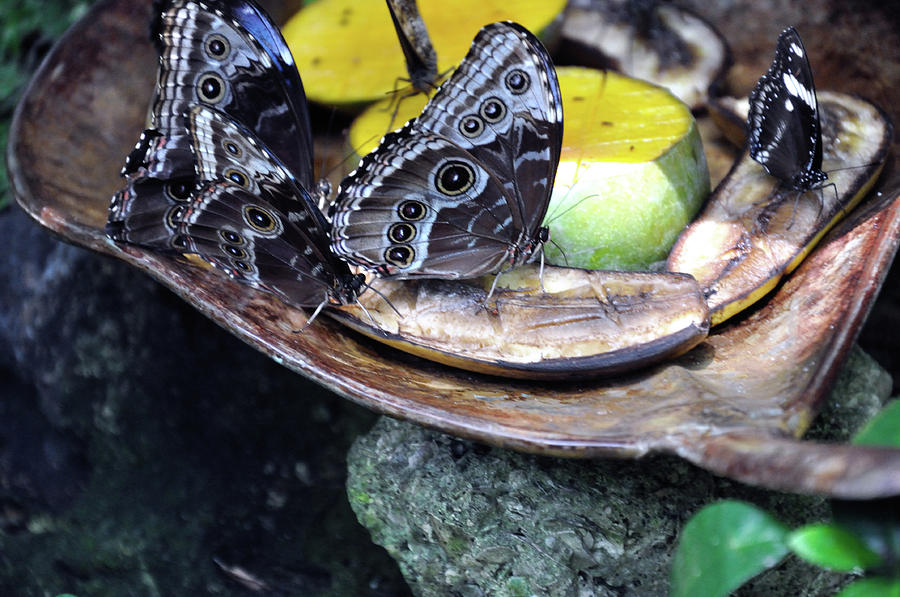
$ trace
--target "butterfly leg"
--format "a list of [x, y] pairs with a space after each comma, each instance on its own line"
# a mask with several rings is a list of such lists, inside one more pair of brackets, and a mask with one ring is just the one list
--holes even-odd
[[482, 302], [482, 307], [487, 308], [488, 302], [493, 295], [500, 277], [507, 270], [503, 270], [503, 271], [496, 273], [490, 289], [485, 298]]
[[298, 330], [293, 330], [294, 333], [301, 333], [305, 331], [313, 322], [320, 313], [330, 302], [328, 295], [326, 295], [322, 302], [320, 302], [312, 314], [307, 320], [306, 324]]
[[[373, 325], [377, 325], [374, 319], [369, 311], [357, 298], [355, 302], [362, 310], [366, 314], [370, 321]], [[387, 300], [388, 304], [391, 303]]]
[[400, 106], [403, 100], [417, 95], [420, 91], [409, 85], [405, 91], [400, 92], [400, 83], [412, 83], [411, 79], [400, 78], [396, 78], [393, 89], [389, 92], [391, 96], [391, 100], [387, 106], [383, 109], [385, 111], [393, 109], [393, 112], [387, 128], [387, 132], [394, 130], [394, 124], [399, 111]]
[[[808, 192], [815, 192], [815, 197], [817, 206], [816, 221], [820, 219], [825, 208], [824, 198], [822, 194], [826, 187], [815, 187], [807, 191], [799, 191], [795, 197], [791, 219], [786, 230], [790, 230], [793, 226], [799, 206], [800, 198]], [[834, 187], [835, 192], [836, 194], [836, 185], [831, 182], [828, 186]]]

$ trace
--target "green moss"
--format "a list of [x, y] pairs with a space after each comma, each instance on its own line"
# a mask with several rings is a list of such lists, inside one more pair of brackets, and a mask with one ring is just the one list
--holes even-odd
[[[678, 534], [689, 516], [703, 504], [729, 496], [754, 502], [794, 525], [828, 516], [828, 504], [821, 498], [794, 496], [750, 488], [701, 470], [671, 456], [647, 457], [639, 461], [608, 460], [581, 461], [537, 457], [499, 449], [490, 449], [385, 417], [366, 435], [356, 441], [349, 455], [349, 493], [364, 491], [373, 499], [364, 507], [352, 503], [359, 520], [369, 528], [372, 538], [397, 559], [404, 576], [419, 596], [470, 595], [662, 595], [668, 592], [667, 572]], [[743, 595], [831, 595], [847, 579], [792, 559], [750, 582]], [[866, 359], [853, 358], [840, 376], [831, 403], [845, 403], [844, 388], [855, 387], [855, 392], [885, 397], [891, 389], [880, 372], [865, 366]]]
[[507, 588], [511, 597], [527, 597], [532, 594], [530, 584], [526, 578], [520, 577], [511, 577], [507, 582]]

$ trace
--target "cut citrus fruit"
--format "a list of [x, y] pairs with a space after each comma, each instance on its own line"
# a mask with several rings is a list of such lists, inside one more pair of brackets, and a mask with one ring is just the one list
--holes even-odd
[[[302, 76], [308, 98], [325, 104], [349, 106], [380, 99], [399, 86], [407, 85], [401, 80], [408, 78], [404, 58], [388, 9], [383, 2], [348, 0], [320, 0], [303, 8], [284, 25], [283, 32]], [[514, 20], [536, 33], [541, 32], [559, 15], [565, 5], [565, 0], [461, 0], [453, 2], [438, 0], [419, 0], [418, 6], [438, 56], [438, 73], [442, 73], [455, 66], [467, 52], [473, 38], [481, 27], [495, 21]]]

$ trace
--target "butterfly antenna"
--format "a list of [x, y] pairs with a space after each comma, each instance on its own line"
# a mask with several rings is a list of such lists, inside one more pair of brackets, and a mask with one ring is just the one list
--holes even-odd
[[873, 166], [877, 166], [881, 164], [881, 162], [874, 161], [876, 162], [871, 162], [864, 164], [852, 166], [847, 166], [831, 169], [829, 169], [825, 172], [830, 173], [845, 170], [855, 169], [868, 167]]
[[578, 207], [582, 202], [599, 196], [599, 194], [593, 194], [587, 195], [569, 204], [566, 199], [571, 191], [571, 187], [560, 202], [565, 204], [562, 211], [555, 211], [549, 215], [545, 220], [547, 224], [552, 224], [552, 222], [560, 218], [572, 210]]
[[562, 256], [565, 262], [567, 267], [571, 266], [570, 265], [568, 260], [567, 255], [561, 246], [557, 243], [551, 237], [549, 240]]
[[393, 304], [387, 297], [387, 296], [377, 289], [369, 284], [365, 286], [370, 289], [385, 301], [398, 316], [402, 318], [403, 316], [401, 313]]

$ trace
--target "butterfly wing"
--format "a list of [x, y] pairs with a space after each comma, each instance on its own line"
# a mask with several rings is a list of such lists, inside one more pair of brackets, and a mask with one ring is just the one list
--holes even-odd
[[182, 131], [186, 128], [184, 120], [188, 107], [197, 104], [213, 107], [244, 124], [290, 169], [304, 188], [314, 188], [312, 135], [302, 82], [290, 52], [278, 29], [256, 4], [248, 0], [209, 3], [196, 0], [172, 0], [162, 6], [157, 27], [162, 47], [156, 97], [151, 105], [150, 126], [161, 131]]
[[328, 296], [339, 302], [353, 301], [356, 281], [346, 264], [331, 255], [326, 222], [309, 195], [279, 160], [249, 130], [217, 110], [199, 104], [188, 111], [188, 128], [196, 154], [198, 177], [211, 182], [202, 184], [176, 223], [176, 243], [184, 253], [193, 253], [237, 280], [276, 293], [287, 301], [300, 306], [316, 306]]
[[[339, 254], [389, 275], [467, 278], [498, 271], [529, 257], [548, 205], [560, 153], [562, 138], [562, 110], [558, 84], [551, 60], [538, 39], [515, 23], [496, 23], [481, 29], [460, 67], [433, 97], [420, 116], [395, 133], [389, 134], [342, 183], [333, 209], [332, 249]], [[400, 239], [415, 237], [416, 247]]]
[[111, 238], [156, 249], [196, 255], [238, 281], [271, 291], [297, 306], [315, 306], [327, 302], [352, 302], [363, 281], [329, 252], [328, 224], [306, 191], [313, 184], [311, 135], [302, 85], [285, 42], [276, 28], [252, 1], [238, 0], [209, 4], [195, 0], [169, 0], [158, 5], [158, 18], [153, 28], [159, 34], [160, 66], [156, 91], [151, 105], [148, 129], [126, 160], [123, 172], [127, 185], [112, 199], [107, 231]]
[[171, 138], [153, 129], [147, 129], [141, 135], [135, 147], [127, 157], [121, 174], [126, 180], [126, 186], [116, 193], [111, 200], [106, 228], [107, 235], [115, 241], [139, 245], [161, 251], [178, 251], [172, 242], [176, 226], [175, 221], [189, 201], [197, 183], [195, 173], [192, 153], [185, 141], [171, 142]]
[[278, 30], [256, 4], [248, 0], [235, 0], [210, 4], [194, 0], [169, 0], [155, 3], [157, 17], [151, 29], [156, 37], [160, 58], [157, 86], [150, 108], [149, 126], [128, 158], [122, 172], [127, 184], [111, 200], [107, 229], [110, 238], [159, 250], [180, 250], [171, 246], [173, 231], [172, 220], [188, 198], [180, 193], [198, 186], [202, 180], [195, 175], [192, 142], [187, 130], [187, 112], [192, 105], [211, 105], [249, 126], [282, 161], [305, 189], [313, 188], [312, 138], [303, 87], [287, 46]]
[[186, 253], [194, 254], [237, 281], [272, 292], [287, 302], [302, 307], [313, 307], [325, 302], [348, 302], [345, 284], [354, 279], [344, 263], [342, 276], [316, 257], [317, 252], [302, 227], [291, 221], [288, 214], [279, 211], [230, 181], [221, 180], [206, 183], [199, 189], [178, 226], [176, 241]]
[[[361, 248], [354, 260], [385, 275], [459, 278], [474, 277], [498, 271], [506, 264], [512, 216], [507, 208], [503, 185], [470, 154], [443, 137], [431, 134], [412, 134], [405, 128], [386, 136], [382, 143], [383, 152], [397, 156], [414, 156], [414, 164], [405, 166], [395, 160], [372, 159], [360, 167], [366, 169], [368, 182], [354, 182], [354, 197], [367, 204], [364, 209], [349, 212], [350, 219], [335, 215], [334, 222], [340, 224], [339, 237], [332, 230], [333, 247], [345, 245]], [[437, 194], [431, 188], [441, 189]]]
[[811, 69], [800, 37], [793, 28], [786, 28], [778, 38], [775, 58], [769, 70], [759, 81], [750, 95], [750, 105], [748, 118], [750, 155], [773, 176], [794, 189], [805, 191], [820, 183], [827, 177], [821, 169], [822, 164], [821, 129], [816, 96]]

